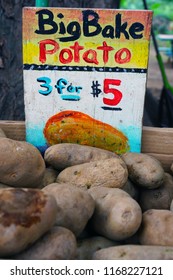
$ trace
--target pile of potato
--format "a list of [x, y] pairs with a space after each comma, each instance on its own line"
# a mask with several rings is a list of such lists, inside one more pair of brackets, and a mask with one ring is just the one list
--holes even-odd
[[0, 130], [0, 255], [0, 259], [23, 259], [30, 260], [43, 259], [64, 260], [77, 259], [84, 260], [91, 259], [95, 260], [146, 259], [173, 259], [173, 164], [170, 168], [170, 173], [165, 173], [160, 162], [152, 156], [146, 154], [129, 152], [121, 156], [106, 150], [75, 144], [57, 144], [49, 147], [43, 157], [34, 146], [26, 142], [12, 140], [6, 137], [4, 132]]

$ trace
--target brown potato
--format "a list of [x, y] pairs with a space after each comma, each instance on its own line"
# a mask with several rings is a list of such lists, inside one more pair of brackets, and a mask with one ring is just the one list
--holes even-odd
[[140, 244], [145, 245], [152, 245], [159, 246], [157, 245], [164, 246], [173, 246], [173, 213], [169, 210], [163, 210], [151, 209], [143, 213], [142, 224], [139, 233], [139, 238]]
[[57, 181], [56, 180], [56, 179], [59, 173], [59, 172], [51, 167], [47, 167], [45, 170], [44, 176], [43, 177], [42, 184], [41, 188], [46, 187], [46, 186], [51, 184]]
[[96, 236], [88, 238], [87, 238], [80, 240], [77, 241], [77, 259], [80, 260], [91, 260], [94, 252], [103, 248], [107, 248], [112, 246], [119, 245], [119, 243], [115, 241], [113, 241], [101, 236]]
[[140, 226], [142, 219], [142, 214], [141, 209], [139, 205], [135, 200], [131, 198], [129, 194], [124, 191], [120, 189], [113, 189], [101, 187], [90, 188], [89, 192], [94, 199], [96, 204], [94, 213], [90, 221], [93, 228], [97, 234], [102, 235], [107, 238], [115, 241], [124, 240], [135, 234]]
[[122, 157], [126, 164], [128, 169], [129, 175], [129, 177], [132, 181], [133, 182], [139, 186], [149, 189], [159, 188], [158, 187], [163, 183], [164, 177], [164, 170], [159, 161], [155, 158], [153, 156], [142, 153], [136, 153], [130, 152], [123, 155], [122, 156]]
[[81, 189], [75, 188], [67, 184], [62, 184], [54, 183], [49, 185], [42, 189], [45, 193], [50, 194], [56, 199], [57, 204], [58, 208], [56, 220], [55, 225], [65, 227], [72, 231], [76, 236], [80, 235], [84, 229], [88, 221], [91, 217], [94, 211], [95, 206], [95, 202], [92, 197], [89, 193]]
[[163, 183], [159, 188], [155, 189], [140, 189], [140, 194], [139, 203], [143, 212], [150, 209], [165, 209], [169, 210], [170, 208], [171, 202], [173, 198], [173, 178], [170, 174], [166, 173], [165, 174], [165, 175]]
[[23, 260], [71, 260], [76, 258], [77, 252], [77, 244], [76, 239], [73, 233], [69, 230], [65, 228], [61, 227], [51, 227], [53, 228], [40, 238], [37, 242], [21, 253], [13, 257], [14, 259]]
[[[99, 250], [94, 253], [92, 259], [95, 260], [173, 260], [173, 247], [165, 246], [151, 246], [133, 245], [129, 244], [131, 245], [124, 245], [111, 247]], [[141, 272], [139, 267], [139, 273]]]
[[0, 184], [0, 188], [10, 188], [11, 186], [1, 183]]
[[0, 128], [0, 137], [5, 137], [6, 138], [7, 137], [4, 131], [2, 131], [4, 130]]
[[137, 201], [138, 201], [139, 195], [139, 188], [132, 182], [128, 179], [126, 183], [125, 184], [121, 189], [127, 192], [131, 197]]
[[172, 211], [173, 213], [173, 201], [172, 199], [170, 207], [170, 211]]
[[0, 189], [0, 252], [0, 256], [11, 256], [20, 252], [29, 246], [37, 240], [53, 226], [55, 222], [57, 211], [57, 205], [55, 199], [51, 196], [46, 194], [40, 190], [33, 189], [11, 188], [6, 189]]
[[171, 169], [171, 173], [173, 174], [173, 164], [172, 162], [170, 169]]
[[49, 147], [46, 151], [44, 155], [45, 162], [53, 167], [58, 170], [62, 170], [70, 166], [76, 165], [92, 161], [103, 160], [113, 157], [117, 157], [119, 156], [114, 153], [109, 151], [94, 147], [76, 144], [70, 143], [64, 143], [60, 144], [57, 144]]
[[16, 141], [11, 139], [5, 138], [0, 138], [0, 182], [14, 187], [38, 187], [42, 182], [45, 170], [45, 163], [39, 151], [32, 145], [26, 142], [22, 141]]
[[123, 187], [126, 182], [128, 178], [128, 173], [127, 168], [123, 160], [119, 158], [108, 158], [110, 159], [106, 159], [103, 161], [101, 160], [82, 164], [69, 167], [65, 169], [58, 175], [57, 180], [58, 183], [68, 183], [68, 182], [74, 185], [74, 186], [82, 188], [86, 190], [96, 186], [112, 188], [119, 188]]

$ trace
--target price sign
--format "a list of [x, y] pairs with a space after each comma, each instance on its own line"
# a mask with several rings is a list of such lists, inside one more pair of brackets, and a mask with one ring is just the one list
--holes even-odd
[[71, 142], [96, 146], [117, 152], [119, 154], [129, 151], [139, 152], [141, 148], [141, 141], [142, 121], [147, 72], [151, 23], [152, 19], [152, 11], [85, 9], [45, 8], [32, 8], [23, 8], [23, 52], [26, 130], [26, 140], [43, 151], [50, 145], [58, 143]]

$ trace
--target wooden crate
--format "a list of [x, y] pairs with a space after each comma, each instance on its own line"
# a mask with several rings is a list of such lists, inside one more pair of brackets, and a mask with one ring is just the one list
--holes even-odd
[[[173, 129], [171, 128], [163, 128], [147, 127], [143, 127], [142, 134], [142, 152], [145, 153], [150, 154], [157, 158], [159, 160], [160, 160], [166, 172], [170, 172], [170, 167], [173, 162]], [[25, 122], [23, 121], [0, 121], [0, 128], [2, 128], [8, 137], [15, 140], [25, 141]]]

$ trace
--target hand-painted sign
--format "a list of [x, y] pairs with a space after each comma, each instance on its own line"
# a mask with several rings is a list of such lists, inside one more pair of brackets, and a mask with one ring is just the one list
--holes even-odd
[[84, 9], [42, 8], [23, 8], [23, 51], [26, 128], [26, 140], [43, 150], [48, 146], [56, 143], [69, 142], [95, 146], [115, 151], [120, 154], [128, 150], [140, 152], [143, 109], [146, 83], [152, 11]]

